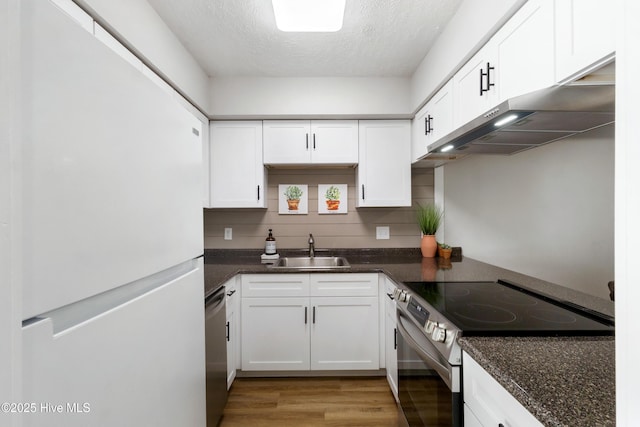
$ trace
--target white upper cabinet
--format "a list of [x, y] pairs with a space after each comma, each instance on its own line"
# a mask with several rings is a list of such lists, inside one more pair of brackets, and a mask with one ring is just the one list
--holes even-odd
[[555, 82], [554, 67], [554, 34], [553, 29], [554, 17], [553, 2], [546, 0], [529, 0], [493, 37], [492, 42], [495, 46], [496, 64], [496, 88], [499, 102], [515, 96], [552, 86]]
[[454, 103], [453, 126], [457, 127], [461, 126], [473, 119], [493, 106], [496, 102], [497, 96], [497, 92], [495, 88], [496, 80], [496, 62], [492, 44], [487, 44], [479, 51], [456, 73], [452, 79], [453, 83]]
[[272, 120], [263, 122], [264, 128], [264, 164], [282, 165], [287, 164], [341, 164], [346, 165], [358, 163], [358, 122], [354, 120], [292, 120], [286, 121]]
[[504, 100], [536, 90], [551, 86], [555, 83], [554, 64], [554, 17], [553, 2], [541, 0], [530, 0], [492, 37], [490, 41], [453, 76], [454, 110], [454, 126], [458, 127], [477, 117]]
[[615, 10], [614, 3], [605, 5], [602, 1], [594, 0], [555, 0], [556, 60], [556, 81], [563, 82], [577, 78], [610, 61], [615, 56]]
[[430, 100], [419, 112], [414, 119], [412, 125], [412, 161], [415, 162], [421, 157], [427, 154], [427, 147], [434, 142], [453, 130], [453, 95], [452, 91], [453, 83], [450, 79]]
[[210, 139], [209, 158], [210, 193], [211, 191], [210, 208], [263, 208], [267, 206], [265, 190], [266, 184], [266, 171], [262, 162], [262, 123], [258, 121], [222, 121], [211, 122], [209, 135]]
[[411, 122], [407, 120], [371, 120], [373, 121], [359, 121], [359, 163], [356, 176], [357, 198], [357, 207], [411, 206]]

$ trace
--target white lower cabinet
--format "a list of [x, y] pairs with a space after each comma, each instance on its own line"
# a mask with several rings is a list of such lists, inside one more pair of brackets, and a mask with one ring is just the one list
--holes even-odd
[[541, 423], [469, 355], [463, 351], [463, 378], [465, 426], [477, 426], [490, 427], [499, 426], [542, 427]]
[[310, 302], [312, 313], [311, 336], [311, 370], [346, 370], [379, 369], [378, 314], [378, 297], [311, 297]]
[[308, 297], [273, 297], [262, 298], [242, 297], [242, 370], [250, 371], [308, 370], [310, 365], [310, 344], [308, 307], [309, 303]]
[[241, 332], [242, 338], [242, 370], [249, 371], [328, 370], [379, 369], [379, 320], [377, 274], [338, 274], [283, 274], [243, 275], [241, 280], [242, 286]]
[[396, 401], [399, 401], [398, 396], [398, 373], [397, 350], [396, 308], [396, 304], [393, 298], [393, 293], [395, 286], [392, 281], [385, 277], [385, 354], [386, 375], [390, 387]]

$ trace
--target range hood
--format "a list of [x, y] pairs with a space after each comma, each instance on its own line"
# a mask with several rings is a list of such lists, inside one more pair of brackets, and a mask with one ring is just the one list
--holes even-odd
[[615, 122], [615, 84], [603, 84], [587, 85], [582, 84], [550, 87], [504, 101], [481, 116], [473, 120], [428, 146], [428, 153], [423, 159], [442, 159], [444, 155], [453, 158], [468, 154], [513, 154]]

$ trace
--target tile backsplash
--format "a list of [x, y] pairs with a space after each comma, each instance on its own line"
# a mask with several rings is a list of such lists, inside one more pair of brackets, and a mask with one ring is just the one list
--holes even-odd
[[[415, 220], [415, 202], [424, 203], [434, 201], [434, 180], [433, 169], [413, 169], [412, 174], [412, 195], [414, 206], [398, 208], [355, 208], [355, 200], [356, 194], [354, 169], [347, 168], [337, 169], [269, 169], [267, 186], [268, 209], [204, 209], [204, 246], [208, 249], [258, 249], [263, 248], [270, 227], [272, 229], [278, 248], [306, 248], [309, 233], [313, 233], [317, 248], [372, 248], [389, 247], [404, 248], [419, 247], [420, 232]], [[308, 186], [308, 215], [282, 215], [278, 213], [278, 188], [279, 184], [303, 184]], [[348, 192], [348, 210], [346, 214], [318, 214], [318, 184], [347, 184]], [[389, 240], [376, 240], [376, 226], [389, 226]], [[232, 240], [224, 240], [224, 228], [232, 228]]]

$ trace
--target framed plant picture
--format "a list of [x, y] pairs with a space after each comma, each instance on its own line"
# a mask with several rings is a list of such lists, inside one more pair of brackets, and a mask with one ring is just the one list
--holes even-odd
[[347, 195], [348, 188], [347, 184], [320, 184], [318, 187], [318, 214], [347, 214], [348, 210], [348, 193]]
[[308, 214], [308, 186], [300, 184], [281, 184], [278, 186], [279, 214]]

